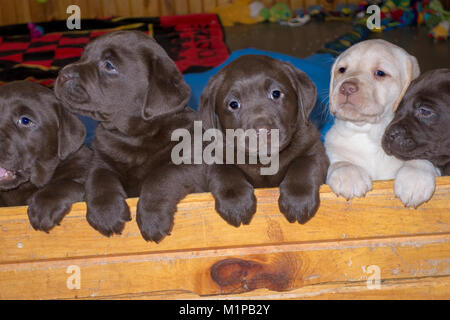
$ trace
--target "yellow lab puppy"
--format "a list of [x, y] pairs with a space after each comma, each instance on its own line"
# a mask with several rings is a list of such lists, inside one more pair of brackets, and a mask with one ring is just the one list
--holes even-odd
[[381, 142], [384, 131], [394, 116], [394, 112], [410, 82], [420, 74], [419, 67], [416, 58], [410, 55], [403, 49], [384, 40], [367, 40], [352, 46], [338, 57], [333, 66], [330, 87], [330, 112], [336, 116], [336, 122], [325, 137], [325, 147], [331, 163], [327, 177], [327, 183], [335, 193], [349, 199], [363, 196], [372, 189], [372, 180], [395, 179], [394, 192], [405, 205], [416, 207], [431, 198], [435, 187], [435, 177], [440, 173], [430, 162], [423, 160], [403, 161], [386, 154], [382, 148]]

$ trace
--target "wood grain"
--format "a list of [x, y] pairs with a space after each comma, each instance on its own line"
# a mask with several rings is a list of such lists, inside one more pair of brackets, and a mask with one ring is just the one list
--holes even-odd
[[[100, 18], [112, 16], [129, 16], [133, 17], [154, 16], [208, 12], [212, 12], [217, 6], [231, 3], [235, 0], [71, 0], [49, 0], [45, 3], [39, 3], [35, 0], [0, 0], [0, 25], [30, 22], [38, 22], [49, 21], [53, 19], [64, 19], [67, 17], [66, 10], [69, 5], [74, 4], [80, 6], [83, 18]], [[306, 5], [319, 4], [321, 0], [281, 0], [277, 2], [284, 2], [290, 5], [294, 9], [302, 8]], [[269, 8], [274, 5], [277, 1], [273, 0], [263, 0], [262, 2]]]
[[[438, 185], [433, 200], [417, 209], [404, 208], [400, 201], [392, 195], [392, 182], [377, 182], [366, 198], [353, 200], [349, 202], [335, 196], [326, 185], [322, 187], [321, 206], [315, 217], [305, 225], [291, 224], [279, 213], [277, 201], [279, 189], [261, 189], [256, 191], [258, 202], [257, 212], [250, 225], [237, 228], [232, 227], [222, 220], [215, 211], [213, 199], [210, 194], [193, 194], [188, 196], [179, 204], [172, 235], [159, 244], [145, 242], [141, 237], [135, 221], [135, 214], [137, 199], [129, 199], [128, 202], [134, 219], [127, 224], [121, 236], [105, 238], [91, 228], [85, 220], [85, 203], [74, 204], [71, 212], [63, 221], [61, 225], [53, 229], [50, 234], [34, 231], [29, 224], [25, 208], [21, 207], [0, 209], [0, 242], [2, 246], [0, 253], [0, 261], [17, 262], [23, 261], [53, 259], [61, 257], [87, 257], [96, 255], [100, 252], [104, 255], [145, 252], [157, 252], [183, 248], [187, 250], [239, 246], [265, 245], [299, 241], [304, 242], [343, 239], [351, 239], [408, 235], [421, 235], [445, 233], [449, 231], [450, 221], [449, 209], [450, 205], [450, 178], [438, 178]], [[388, 227], [379, 221], [389, 221]]]
[[[159, 292], [186, 292], [200, 296], [226, 295], [247, 293], [257, 289], [266, 289], [281, 293], [318, 284], [339, 284], [343, 287], [354, 285], [367, 286], [367, 267], [375, 265], [380, 268], [381, 286], [387, 281], [432, 277], [437, 278], [449, 276], [450, 235], [434, 236], [394, 239], [382, 241], [372, 240], [359, 241], [349, 240], [317, 244], [291, 244], [258, 247], [184, 251], [116, 256], [6, 264], [0, 265], [0, 298], [4, 299], [111, 298], [129, 295], [149, 294]], [[69, 275], [66, 270], [71, 266], [77, 266], [80, 270], [80, 289], [71, 290], [66, 286]], [[214, 277], [211, 269], [219, 262], [230, 261], [235, 264], [229, 271], [225, 270], [222, 278]], [[253, 269], [244, 267], [245, 263], [253, 265]], [[446, 294], [450, 294], [449, 286], [444, 289]]]
[[200, 13], [204, 12], [203, 9], [203, 5], [202, 1], [196, 0], [189, 0], [189, 13]]
[[174, 10], [176, 15], [184, 15], [189, 13], [189, 7], [188, 0], [175, 0], [174, 4], [175, 10]]
[[[29, 225], [25, 207], [0, 208], [0, 299], [75, 298], [166, 298], [233, 297], [275, 299], [280, 298], [384, 298], [407, 297], [418, 298], [450, 296], [449, 278], [450, 274], [450, 177], [437, 178], [437, 188], [432, 200], [416, 210], [405, 208], [392, 194], [393, 181], [375, 182], [373, 190], [364, 198], [348, 202], [332, 194], [327, 186], [321, 187], [321, 206], [315, 217], [305, 225], [291, 224], [280, 214], [277, 204], [278, 189], [257, 189], [258, 210], [250, 225], [238, 228], [230, 227], [216, 214], [211, 194], [191, 194], [179, 204], [172, 235], [159, 244], [147, 243], [141, 238], [134, 220], [128, 223], [122, 235], [110, 238], [102, 237], [85, 222], [85, 203], [76, 203], [61, 225], [47, 234], [35, 231]], [[73, 265], [81, 267], [81, 290], [67, 290], [67, 268]], [[381, 290], [368, 290], [365, 282], [369, 275], [367, 269], [372, 264], [381, 269]], [[128, 203], [135, 219], [136, 199], [129, 199]]]

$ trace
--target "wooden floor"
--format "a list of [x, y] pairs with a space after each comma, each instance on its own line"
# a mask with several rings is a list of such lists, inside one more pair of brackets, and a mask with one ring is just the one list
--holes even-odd
[[278, 189], [257, 189], [258, 210], [250, 225], [237, 228], [228, 225], [216, 214], [211, 194], [191, 194], [180, 203], [172, 235], [158, 244], [145, 242], [141, 237], [134, 218], [137, 199], [128, 200], [133, 213], [133, 221], [128, 223], [122, 235], [109, 238], [103, 237], [89, 226], [85, 219], [85, 203], [75, 204], [71, 212], [62, 223], [49, 234], [34, 231], [29, 224], [25, 207], [0, 209], [0, 299], [179, 299], [234, 299], [361, 299], [365, 298], [386, 299], [450, 299], [450, 176], [437, 179], [437, 188], [432, 200], [416, 210], [406, 208], [393, 196], [392, 181], [376, 182], [373, 190], [364, 198], [348, 202], [335, 196], [326, 185], [321, 188], [321, 206], [315, 218], [305, 225], [289, 224], [279, 212], [277, 205]]

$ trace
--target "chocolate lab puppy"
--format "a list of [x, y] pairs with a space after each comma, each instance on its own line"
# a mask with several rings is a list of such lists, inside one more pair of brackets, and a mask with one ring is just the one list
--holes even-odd
[[449, 128], [450, 120], [450, 69], [439, 69], [426, 72], [411, 83], [397, 110], [394, 118], [387, 128], [383, 137], [382, 146], [387, 153], [403, 160], [423, 159], [427, 160], [440, 169], [442, 175], [450, 175], [450, 132]]
[[55, 85], [56, 94], [68, 108], [76, 112], [93, 118], [99, 121], [93, 145], [94, 155], [86, 185], [87, 219], [91, 226], [104, 235], [120, 234], [126, 222], [132, 219], [125, 199], [132, 196], [140, 196], [137, 208], [137, 222], [144, 239], [158, 242], [166, 235], [170, 233], [177, 204], [187, 193], [201, 191], [202, 175], [195, 172], [197, 166], [176, 166], [171, 159], [171, 150], [175, 143], [171, 139], [171, 134], [174, 130], [184, 128], [191, 131], [196, 113], [187, 107], [187, 102], [190, 96], [190, 90], [176, 66], [163, 49], [151, 38], [144, 33], [133, 31], [118, 31], [99, 37], [87, 46], [79, 61], [67, 66], [60, 72]]
[[51, 90], [34, 83], [26, 81], [16, 81], [0, 87], [0, 205], [6, 206], [29, 205], [28, 214], [30, 222], [34, 229], [47, 232], [60, 222], [70, 209], [74, 202], [83, 201], [84, 195], [84, 184], [87, 171], [87, 167], [91, 154], [90, 150], [82, 146], [85, 135], [85, 127], [78, 118], [64, 109], [60, 104]]
[[[208, 167], [208, 179], [209, 188], [216, 200], [216, 209], [226, 221], [235, 226], [249, 223], [256, 209], [256, 202], [253, 192], [253, 187], [280, 187], [279, 208], [289, 222], [305, 223], [313, 217], [319, 206], [319, 187], [324, 183], [329, 162], [319, 138], [319, 132], [310, 121], [308, 117], [316, 102], [316, 89], [314, 83], [301, 71], [289, 64], [266, 56], [256, 55], [247, 55], [239, 58], [225, 67], [215, 76], [211, 78], [201, 97], [199, 110], [206, 128], [217, 128], [224, 133], [231, 129], [255, 130], [259, 142], [264, 134], [272, 154], [278, 157], [278, 170], [267, 174], [260, 170], [267, 167], [260, 159], [255, 163], [216, 164]], [[276, 132], [278, 136], [277, 150], [272, 152], [272, 137]], [[243, 149], [250, 160], [251, 149], [246, 147], [232, 150], [238, 153]]]

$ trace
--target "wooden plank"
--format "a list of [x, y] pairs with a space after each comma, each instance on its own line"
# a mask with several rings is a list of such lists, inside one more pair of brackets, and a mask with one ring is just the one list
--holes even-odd
[[159, 16], [161, 15], [161, 11], [159, 3], [159, 0], [145, 0], [145, 4], [148, 8], [149, 16]]
[[53, 7], [55, 19], [60, 19], [58, 20], [65, 19], [68, 17], [66, 10], [68, 5], [68, 1], [64, 0], [61, 0], [53, 2]]
[[342, 300], [346, 299], [351, 300], [359, 299], [382, 300], [417, 300], [422, 299], [433, 300], [442, 299], [449, 300], [450, 276], [445, 276], [441, 277], [426, 277], [418, 279], [407, 279], [383, 280], [382, 285], [379, 289], [369, 289], [364, 281], [360, 282], [340, 284], [317, 284], [311, 285], [285, 292], [278, 292], [266, 289], [259, 289], [249, 292], [227, 295], [217, 295], [212, 297], [195, 295], [195, 294], [183, 291], [171, 292], [161, 292], [124, 295], [116, 299], [185, 299], [207, 300], [211, 299], [218, 300], [231, 300], [235, 299], [250, 300], [307, 300], [317, 299], [324, 300]]
[[87, 6], [88, 10], [87, 11], [87, 15], [83, 10], [82, 13], [82, 17], [93, 18], [101, 18], [105, 16], [103, 6], [103, 4], [101, 0], [90, 0], [88, 1], [87, 2]]
[[148, 243], [143, 240], [135, 221], [137, 199], [129, 199], [128, 203], [134, 220], [127, 224], [121, 236], [106, 238], [91, 228], [85, 219], [85, 203], [74, 204], [71, 212], [62, 222], [61, 226], [56, 227], [48, 234], [33, 230], [28, 221], [25, 207], [0, 208], [0, 242], [2, 246], [0, 253], [0, 263], [8, 263], [52, 259], [85, 257], [156, 252], [167, 252], [175, 250], [194, 250], [246, 246], [275, 245], [281, 243], [304, 243], [342, 239], [381, 238], [423, 235], [444, 234], [450, 232], [450, 177], [439, 177], [437, 181], [437, 188], [432, 200], [417, 209], [406, 208], [393, 194], [393, 181], [379, 181], [374, 183], [374, 188], [364, 199], [355, 199], [348, 202], [335, 196], [327, 186], [321, 187], [321, 206], [315, 217], [305, 225], [291, 224], [279, 213], [277, 201], [279, 193], [278, 189], [259, 189], [255, 192], [258, 199], [257, 212], [250, 225], [237, 228], [232, 227], [222, 220], [215, 211], [213, 199], [210, 194], [190, 194], [179, 204], [172, 235], [163, 240], [160, 244]]
[[131, 5], [131, 15], [135, 17], [147, 17], [145, 16], [155, 17], [160, 15], [159, 8], [159, 0], [132, 0]]
[[13, 1], [7, 0], [1, 0], [0, 3], [0, 9], [1, 7], [0, 14], [0, 25], [15, 24], [18, 19], [16, 12], [16, 7]]
[[320, 4], [320, 0], [304, 0], [305, 7], [307, 8], [311, 6]]
[[74, 1], [68, 1], [71, 2], [80, 6], [81, 11], [81, 15], [82, 19], [85, 18], [95, 18], [95, 13], [93, 16], [89, 11], [89, 2], [91, 2], [91, 0], [78, 0]]
[[217, 5], [216, 0], [202, 0], [204, 12], [213, 12]]
[[173, 0], [160, 0], [160, 4], [159, 2], [160, 8], [160, 14], [161, 16], [165, 16], [174, 15], [174, 9]]
[[189, 0], [189, 13], [200, 13], [204, 12], [203, 9], [203, 5], [201, 0]]
[[70, 16], [67, 12], [67, 8], [72, 5], [76, 5], [80, 7], [81, 15], [82, 18], [88, 18], [89, 16], [88, 11], [89, 13], [89, 8], [87, 4], [86, 0], [55, 0], [53, 3], [55, 12], [54, 13], [56, 19], [66, 19]]
[[276, 0], [263, 0], [262, 2], [267, 8], [271, 8], [276, 2]]
[[[231, 0], [113, 0], [75, 0], [71, 1], [67, 0], [49, 0], [44, 4], [40, 4], [33, 0], [19, 0], [15, 1], [7, 0], [0, 0], [0, 5], [2, 9], [0, 15], [0, 25], [29, 22], [29, 21], [38, 22], [48, 21], [54, 19], [64, 19], [67, 17], [66, 10], [67, 6], [71, 4], [79, 5], [81, 9], [82, 18], [99, 18], [111, 16], [155, 16], [207, 12], [212, 12], [217, 6], [231, 3]], [[319, 3], [319, 0], [282, 0], [281, 2], [289, 3], [294, 9]], [[261, 0], [269, 8], [277, 2], [274, 0]], [[357, 0], [348, 0], [351, 1], [359, 1]]]
[[130, 8], [131, 4], [131, 1], [127, 0], [126, 1], [122, 0], [114, 0], [116, 10], [114, 14], [116, 16], [125, 17], [129, 17], [131, 16], [131, 12]]
[[[259, 289], [267, 289], [285, 294], [300, 288], [324, 284], [345, 288], [355, 285], [373, 287], [375, 282], [366, 283], [372, 274], [370, 267], [376, 266], [379, 270], [380, 288], [386, 283], [398, 280], [418, 280], [425, 277], [430, 277], [436, 280], [450, 276], [450, 235], [445, 235], [420, 236], [378, 240], [346, 240], [304, 244], [287, 244], [272, 246], [185, 251], [117, 256], [6, 264], [0, 265], [0, 299], [120, 298], [125, 296], [158, 293], [186, 292], [201, 296], [215, 296], [221, 294], [231, 294], [235, 295]], [[80, 288], [73, 290], [68, 288], [67, 283], [71, 276], [69, 267], [79, 269]], [[441, 295], [450, 295], [450, 288], [447, 281], [445, 286], [439, 290]], [[426, 298], [422, 290], [421, 297]]]
[[[26, 23], [31, 22], [31, 15], [28, 0], [17, 0], [13, 2], [15, 6], [16, 10], [16, 16], [17, 20], [13, 23]], [[3, 9], [3, 3], [1, 6], [2, 6]]]
[[221, 6], [229, 4], [233, 1], [230, 0], [217, 0], [216, 3], [217, 6]]
[[114, 1], [108, 0], [102, 0], [103, 16], [106, 17], [117, 16], [117, 11], [116, 6]]
[[189, 13], [189, 7], [188, 0], [175, 0], [174, 3], [175, 10], [175, 14], [180, 15], [184, 15]]
[[130, 9], [131, 13], [130, 13], [132, 17], [140, 17], [147, 16], [147, 9], [145, 5], [144, 0], [130, 0]]
[[301, 9], [305, 8], [304, 1], [305, 0], [291, 0], [290, 2], [290, 6], [292, 10]]
[[48, 21], [46, 17], [45, 10], [45, 8], [46, 4], [40, 4], [33, 0], [28, 0], [28, 5], [29, 3], [31, 21], [35, 23], [46, 21]]
[[40, 4], [42, 7], [44, 11], [45, 15], [45, 21], [50, 21], [58, 19], [58, 13], [57, 6], [58, 8], [57, 0], [48, 0], [46, 3]]

